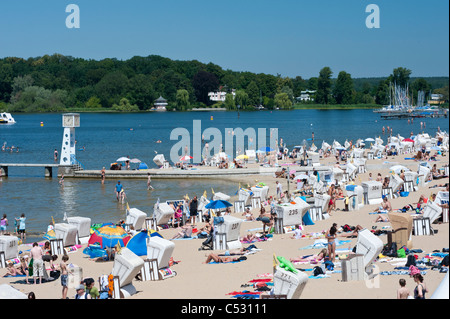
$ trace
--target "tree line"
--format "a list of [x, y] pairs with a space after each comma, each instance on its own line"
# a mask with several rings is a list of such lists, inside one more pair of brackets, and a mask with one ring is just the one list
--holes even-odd
[[[438, 78], [410, 78], [411, 71], [402, 67], [395, 69], [391, 75], [385, 78], [353, 79], [349, 73], [342, 71], [334, 79], [332, 70], [328, 67], [323, 67], [318, 76], [307, 79], [297, 76], [293, 78], [267, 74], [226, 70], [212, 63], [202, 63], [196, 60], [188, 61], [178, 61], [155, 55], [150, 55], [146, 57], [136, 56], [126, 60], [110, 58], [99, 60], [76, 58], [59, 54], [24, 59], [16, 57], [8, 57], [0, 59], [0, 110], [11, 112], [58, 112], [74, 110], [86, 110], [143, 111], [152, 108], [155, 99], [162, 95], [168, 102], [168, 108], [182, 111], [197, 107], [225, 107], [229, 110], [246, 110], [261, 105], [268, 109], [288, 109], [298, 102], [297, 97], [305, 90], [315, 91], [312, 103], [325, 104], [375, 104], [382, 105], [389, 102], [388, 90], [389, 82], [396, 81], [399, 85], [409, 83], [413, 93], [422, 90], [426, 92], [433, 89], [445, 93], [448, 101], [448, 77]], [[208, 92], [220, 90], [235, 94], [234, 99], [232, 94], [227, 94], [224, 102], [215, 103], [209, 99]]]

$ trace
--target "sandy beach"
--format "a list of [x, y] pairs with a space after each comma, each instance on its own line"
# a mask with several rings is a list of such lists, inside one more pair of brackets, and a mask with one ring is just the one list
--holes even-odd
[[[172, 257], [177, 263], [170, 268], [178, 274], [174, 277], [158, 281], [144, 281], [132, 280], [137, 292], [128, 299], [234, 299], [230, 293], [246, 290], [254, 291], [252, 287], [241, 288], [260, 275], [273, 273], [273, 254], [289, 259], [304, 255], [318, 254], [319, 249], [301, 249], [314, 243], [314, 238], [293, 239], [291, 234], [274, 234], [269, 240], [253, 243], [260, 250], [255, 253], [248, 255], [246, 260], [236, 263], [214, 264], [204, 264], [206, 257], [211, 251], [199, 250], [204, 239], [174, 240], [175, 248]], [[300, 299], [395, 299], [400, 277], [407, 281], [406, 286], [412, 295], [415, 284], [410, 275], [378, 275], [372, 282], [362, 281], [342, 282], [342, 276], [339, 272], [331, 274], [329, 278], [309, 279]], [[337, 209], [329, 219], [318, 221], [313, 225], [304, 226], [303, 234], [327, 231], [334, 222], [339, 226], [347, 224], [354, 226], [359, 225], [370, 230], [374, 226], [381, 230], [383, 226], [390, 226], [389, 222], [375, 222], [377, 215], [371, 214], [379, 205], [366, 205], [361, 209], [354, 211], [343, 211], [344, 205], [343, 200], [337, 200]], [[23, 293], [34, 292], [37, 299], [61, 299], [61, 284], [60, 279], [36, 285], [22, 283], [23, 278], [11, 277], [0, 277], [0, 284], [9, 284]], [[424, 252], [417, 254], [420, 258], [436, 250], [440, 252], [449, 246], [449, 223], [431, 225], [437, 234], [429, 236], [412, 236], [413, 249], [420, 249]], [[383, 177], [389, 175], [389, 167], [398, 164], [405, 166], [416, 172], [419, 162], [404, 159], [409, 155], [404, 154], [387, 158], [367, 160], [368, 172], [356, 176], [355, 184], [369, 180], [369, 171], [375, 178], [379, 172]], [[91, 277], [97, 280], [95, 286], [98, 287], [98, 276], [111, 274], [113, 262], [95, 262], [82, 252], [86, 245], [81, 248], [68, 254], [70, 262], [83, 268], [83, 277]], [[448, 178], [430, 181], [416, 192], [412, 192], [406, 197], [399, 197], [391, 200], [393, 210], [399, 209], [408, 204], [417, 203], [421, 195], [429, 196], [446, 189], [434, 186], [448, 183]], [[239, 176], [236, 182], [236, 190], [240, 181], [242, 186], [248, 184], [252, 186], [262, 181], [270, 187], [269, 196], [276, 196], [276, 181], [282, 182], [283, 190], [287, 190], [287, 180], [269, 175]], [[424, 279], [431, 296], [446, 274], [427, 267]], [[254, 233], [262, 230], [262, 223], [258, 221], [246, 221], [241, 224], [241, 236], [246, 235], [249, 229]], [[393, 271], [395, 267], [391, 262], [382, 262], [376, 261], [375, 264], [379, 271]], [[171, 239], [178, 230], [171, 228], [159, 231], [165, 239]], [[438, 157], [436, 162], [438, 169], [449, 164], [448, 155]], [[351, 241], [337, 248], [354, 248], [357, 238], [338, 238]], [[334, 157], [321, 159], [321, 165], [332, 166], [336, 163]], [[297, 269], [311, 269], [315, 265], [305, 264], [295, 264]], [[69, 299], [74, 299], [76, 289], [70, 288], [68, 292]], [[25, 255], [31, 246], [22, 246], [18, 248]], [[379, 235], [383, 243], [387, 243], [387, 235]], [[235, 194], [227, 194], [231, 196], [231, 203], [238, 199]], [[291, 180], [290, 191], [295, 190], [296, 184]], [[243, 218], [242, 214], [233, 212], [232, 216]], [[200, 229], [205, 223], [197, 223], [196, 227]], [[6, 274], [6, 269], [0, 269], [0, 275]], [[336, 270], [341, 269], [337, 258]], [[200, 196], [202, 194], [188, 194], [191, 198], [195, 195]], [[312, 275], [312, 271], [306, 270], [307, 275]], [[259, 211], [253, 210], [255, 218]], [[56, 263], [61, 262], [61, 254]], [[243, 248], [250, 245], [243, 243]], [[298, 166], [288, 166], [294, 169]]]

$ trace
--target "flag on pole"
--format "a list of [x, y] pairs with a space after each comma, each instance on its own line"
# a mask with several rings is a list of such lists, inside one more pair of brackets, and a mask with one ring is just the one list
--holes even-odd
[[202, 196], [205, 198], [207, 198], [207, 193], [205, 189], [204, 192]]

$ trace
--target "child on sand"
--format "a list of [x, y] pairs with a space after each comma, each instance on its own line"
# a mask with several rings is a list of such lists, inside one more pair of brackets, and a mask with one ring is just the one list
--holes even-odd
[[62, 299], [69, 299], [67, 298], [68, 286], [68, 275], [67, 264], [66, 264], [69, 259], [68, 255], [63, 255], [62, 258], [62, 260], [60, 264], [61, 279], [62, 291]]
[[397, 291], [397, 299], [408, 299], [408, 298], [410, 295], [409, 291], [406, 287], [406, 280], [404, 279], [400, 279], [399, 281], [400, 287]]

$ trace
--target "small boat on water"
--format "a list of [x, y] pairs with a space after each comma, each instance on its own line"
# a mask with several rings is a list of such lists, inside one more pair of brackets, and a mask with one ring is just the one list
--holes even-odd
[[0, 113], [0, 124], [13, 124], [17, 122], [13, 118], [10, 113], [2, 112], [4, 113]]

